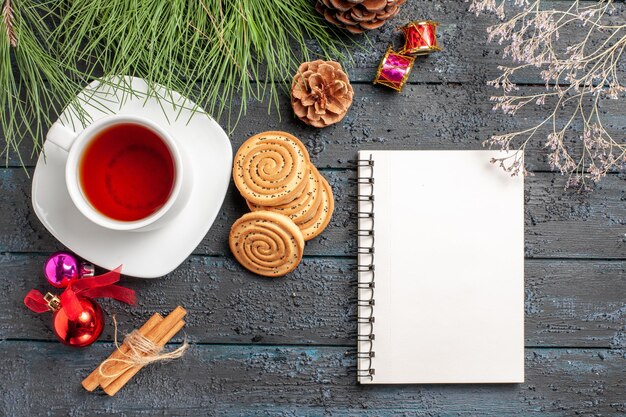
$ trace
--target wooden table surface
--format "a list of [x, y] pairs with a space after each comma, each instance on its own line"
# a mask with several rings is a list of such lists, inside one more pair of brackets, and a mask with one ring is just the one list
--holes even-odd
[[[21, 302], [29, 288], [47, 289], [40, 272], [47, 254], [63, 248], [42, 226], [30, 207], [31, 160], [26, 173], [15, 161], [0, 171], [0, 416], [97, 416], [113, 414], [128, 416], [281, 415], [343, 415], [366, 416], [399, 415], [497, 416], [516, 415], [626, 415], [626, 181], [623, 175], [611, 174], [590, 194], [577, 194], [563, 189], [565, 178], [549, 171], [539, 137], [528, 150], [525, 161], [534, 175], [527, 178], [525, 193], [526, 383], [502, 385], [437, 385], [357, 386], [355, 375], [355, 225], [354, 172], [347, 163], [359, 149], [478, 149], [491, 134], [530, 125], [543, 115], [534, 107], [513, 118], [492, 113], [485, 81], [496, 76], [502, 48], [485, 43], [485, 29], [493, 20], [466, 13], [467, 4], [457, 0], [442, 1], [410, 0], [394, 21], [369, 36], [373, 44], [354, 49], [355, 67], [348, 70], [355, 89], [355, 101], [345, 121], [323, 130], [309, 128], [292, 119], [288, 98], [284, 96], [280, 113], [267, 114], [266, 104], [254, 103], [231, 136], [234, 150], [249, 136], [263, 130], [281, 129], [294, 133], [306, 143], [313, 161], [330, 180], [336, 197], [336, 211], [327, 232], [307, 245], [303, 263], [286, 278], [270, 280], [250, 274], [236, 263], [228, 250], [227, 235], [231, 225], [247, 208], [232, 185], [212, 229], [191, 257], [169, 276], [156, 280], [124, 279], [138, 293], [139, 303], [133, 308], [103, 301], [106, 312], [114, 313], [125, 332], [140, 325], [155, 311], [164, 313], [181, 303], [189, 312], [186, 334], [193, 346], [182, 360], [145, 369], [115, 397], [85, 393], [79, 382], [111, 352], [113, 336], [110, 320], [100, 341], [84, 350], [73, 350], [58, 343], [51, 332], [49, 315], [33, 315]], [[390, 41], [400, 42], [394, 29], [407, 21], [424, 17], [440, 20], [444, 52], [417, 61], [409, 84], [401, 95], [370, 84], [378, 62]], [[609, 101], [602, 107], [608, 124], [623, 134], [626, 120], [623, 101]], [[536, 76], [529, 72], [517, 80], [527, 89], [542, 89]]]

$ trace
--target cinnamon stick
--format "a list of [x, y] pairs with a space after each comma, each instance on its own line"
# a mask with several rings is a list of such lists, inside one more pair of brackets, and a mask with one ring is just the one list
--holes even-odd
[[[86, 390], [91, 391], [95, 390], [99, 386], [100, 378], [99, 366], [82, 381], [82, 385]], [[164, 319], [160, 314], [156, 313], [143, 325], [139, 329], [140, 333], [145, 336], [158, 324]], [[129, 347], [125, 344], [123, 344], [111, 354], [107, 359], [122, 359], [129, 351]]]
[[[136, 375], [143, 366], [136, 366], [129, 369], [119, 376], [113, 381], [102, 387], [105, 392], [110, 396], [114, 396], [134, 375]], [[185, 323], [184, 321], [180, 320], [156, 343], [158, 347], [163, 347], [184, 327]]]
[[[178, 306], [158, 324], [145, 334], [145, 337], [158, 345], [174, 328], [180, 326], [176, 332], [180, 330], [184, 324], [181, 325], [182, 318], [186, 315], [186, 311], [183, 307]], [[116, 380], [123, 377], [136, 368], [132, 368], [123, 374], [115, 377], [104, 377], [100, 376], [99, 381], [99, 385], [108, 393], [106, 388]], [[127, 364], [120, 362], [110, 368], [110, 373], [115, 375], [116, 371], [128, 366]], [[132, 374], [128, 378], [115, 392], [121, 388], [140, 368], [139, 368]], [[165, 346], [164, 342], [161, 346]]]

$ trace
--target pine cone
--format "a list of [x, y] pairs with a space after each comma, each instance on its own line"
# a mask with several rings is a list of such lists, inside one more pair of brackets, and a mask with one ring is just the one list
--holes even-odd
[[304, 123], [320, 128], [339, 122], [344, 117], [352, 103], [354, 92], [347, 76], [338, 62], [317, 60], [312, 62], [306, 62], [301, 64], [292, 82], [291, 101], [294, 112]]
[[345, 29], [353, 33], [361, 33], [366, 30], [370, 30], [378, 28], [398, 13], [400, 6], [407, 0], [317, 0], [316, 6], [316, 10], [322, 14], [328, 22]]

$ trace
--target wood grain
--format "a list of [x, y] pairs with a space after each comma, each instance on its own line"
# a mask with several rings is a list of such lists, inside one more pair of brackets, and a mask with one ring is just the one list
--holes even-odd
[[[280, 111], [275, 110], [268, 116], [268, 103], [251, 102], [248, 106], [248, 112], [229, 136], [235, 150], [249, 137], [264, 130], [285, 130], [300, 138], [308, 148], [312, 160], [318, 168], [344, 168], [360, 149], [482, 149], [484, 141], [493, 135], [520, 130], [539, 124], [546, 116], [546, 110], [536, 106], [521, 110], [515, 117], [493, 112], [489, 98], [495, 91], [481, 84], [426, 84], [410, 85], [400, 94], [368, 83], [354, 85], [355, 98], [345, 120], [322, 130], [307, 126], [293, 118], [288, 96], [282, 94]], [[615, 100], [604, 100], [600, 109], [606, 129], [618, 137], [626, 135], [623, 102]], [[548, 131], [542, 129], [527, 147], [526, 158], [527, 169], [534, 171], [551, 170], [546, 159], [544, 147]], [[26, 158], [31, 152], [26, 139], [21, 154]], [[528, 93], [543, 91], [544, 87], [525, 87]], [[10, 159], [10, 166], [19, 166], [18, 160]], [[26, 163], [31, 166], [36, 162], [27, 158]], [[224, 127], [229, 124], [225, 117], [221, 122]], [[442, 167], [442, 169], [454, 169], [454, 167]]]
[[[231, 259], [193, 256], [169, 276], [158, 280], [124, 279], [124, 283], [138, 292], [138, 306], [130, 307], [114, 302], [102, 302], [105, 310], [116, 315], [121, 332], [131, 331], [156, 311], [169, 311], [178, 304], [184, 305], [188, 312], [186, 332], [192, 341], [204, 343], [315, 344], [353, 346], [355, 339], [355, 260], [343, 258], [308, 258], [292, 273], [283, 278], [271, 280], [251, 274]], [[626, 261], [566, 261], [532, 260], [526, 263], [526, 345], [548, 347], [566, 346], [616, 348], [626, 348], [626, 332], [624, 325], [626, 314]], [[50, 328], [50, 315], [34, 315], [22, 305], [22, 298], [30, 288], [47, 289], [39, 274], [45, 255], [0, 255], [0, 305], [4, 305], [0, 319], [0, 339], [20, 339], [55, 340]], [[113, 340], [112, 327], [109, 323], [101, 340]]]
[[483, 385], [360, 386], [355, 383], [354, 350], [336, 347], [237, 346], [193, 345], [182, 359], [158, 366], [148, 366], [112, 400], [85, 392], [80, 385], [60, 376], [72, 375], [78, 380], [111, 351], [111, 344], [98, 344], [87, 349], [70, 351], [57, 343], [37, 344], [26, 342], [5, 342], [0, 345], [0, 373], [10, 381], [0, 397], [0, 413], [11, 417], [27, 415], [26, 410], [40, 410], [50, 417], [93, 417], [118, 414], [126, 417], [164, 415], [187, 416], [292, 416], [315, 415], [368, 416], [406, 415], [411, 416], [451, 415], [458, 416], [520, 416], [623, 415], [626, 411], [623, 387], [626, 376], [626, 362], [623, 351], [595, 349], [530, 349], [526, 351], [526, 384]]
[[[391, 23], [370, 34], [372, 45], [362, 51], [354, 48], [355, 65], [349, 73], [351, 79], [368, 82], [372, 80], [381, 57], [390, 43], [397, 48], [403, 44], [403, 38], [397, 28], [413, 20], [432, 19], [441, 23], [437, 34], [444, 51], [425, 58], [418, 58], [408, 81], [413, 82], [443, 83], [448, 82], [471, 83], [483, 83], [494, 78], [500, 74], [496, 66], [500, 64], [512, 64], [502, 55], [502, 46], [497, 42], [487, 43], [487, 27], [498, 23], [498, 19], [488, 14], [477, 16], [467, 12], [469, 3], [464, 1], [435, 1], [423, 0], [409, 2]], [[555, 45], [568, 45], [582, 39], [587, 32], [575, 26], [569, 26], [560, 31], [560, 40]], [[519, 84], [544, 84], [535, 68], [520, 73], [512, 79]], [[563, 10], [568, 8], [572, 2], [567, 0], [561, 1], [542, 1], [542, 8]], [[620, 15], [626, 8], [622, 2], [616, 2], [616, 9], [609, 21], [624, 22]], [[507, 15], [513, 16], [519, 9], [506, 2]], [[590, 39], [589, 50], [599, 46], [601, 39]], [[620, 65], [621, 70], [626, 71], [626, 65]]]
[[[46, 254], [62, 248], [39, 223], [30, 204], [30, 177], [35, 160], [26, 158], [29, 169], [24, 172], [14, 158], [8, 160], [9, 169], [0, 169], [0, 385], [0, 416], [18, 417], [35, 415], [84, 417], [112, 415], [135, 416], [286, 416], [315, 415], [366, 416], [404, 415], [409, 416], [609, 416], [626, 415], [626, 177], [612, 174], [592, 193], [583, 195], [563, 190], [564, 178], [548, 171], [541, 134], [528, 147], [526, 166], [537, 175], [526, 179], [526, 211], [525, 331], [527, 383], [519, 385], [356, 386], [353, 347], [355, 343], [354, 235], [354, 172], [345, 168], [359, 149], [479, 149], [489, 136], [534, 125], [545, 115], [541, 108], [524, 109], [514, 118], [491, 112], [489, 96], [497, 92], [484, 84], [496, 76], [503, 59], [500, 45], [486, 43], [486, 28], [496, 20], [489, 16], [473, 17], [463, 1], [409, 0], [395, 21], [368, 35], [372, 43], [354, 37], [363, 48], [350, 47], [355, 63], [347, 68], [355, 89], [355, 102], [344, 122], [320, 131], [294, 121], [286, 94], [281, 97], [281, 109], [268, 115], [266, 103], [249, 102], [248, 113], [230, 135], [235, 149], [249, 136], [263, 130], [284, 129], [303, 139], [315, 163], [331, 182], [338, 204], [332, 223], [323, 235], [308, 243], [301, 267], [283, 279], [267, 280], [241, 269], [229, 253], [226, 239], [231, 223], [245, 211], [245, 204], [232, 187], [211, 231], [189, 259], [169, 276], [158, 280], [124, 279], [124, 284], [138, 290], [138, 305], [134, 308], [103, 300], [105, 311], [116, 314], [122, 332], [134, 329], [154, 312], [167, 312], [180, 303], [190, 311], [185, 332], [194, 345], [182, 360], [146, 368], [114, 399], [84, 392], [79, 382], [111, 352], [113, 335], [110, 320], [101, 341], [84, 350], [72, 350], [53, 340], [49, 314], [34, 315], [21, 304], [28, 289], [49, 290], [40, 274]], [[401, 44], [396, 28], [412, 19], [430, 18], [441, 21], [440, 39], [445, 51], [417, 61], [405, 92], [399, 94], [370, 84], [381, 56], [390, 43]], [[625, 114], [622, 101], [606, 100], [600, 108], [607, 127], [617, 138], [626, 136]], [[516, 79], [528, 93], [543, 90], [536, 71], [522, 71]], [[612, 20], [623, 22], [626, 4], [618, 2]], [[575, 29], [560, 33], [564, 43], [582, 34]], [[547, 2], [548, 7], [568, 7], [570, 0]], [[22, 144], [22, 156], [30, 155], [29, 139]], [[625, 60], [618, 71], [626, 74]], [[591, 47], [601, 40], [590, 39]]]
[[[539, 173], [535, 176], [526, 178], [526, 255], [531, 258], [577, 258], [626, 259], [626, 181], [615, 174], [606, 178], [594, 192], [582, 195], [563, 190], [564, 180], [559, 174]], [[51, 252], [60, 249], [60, 245], [42, 226], [31, 208], [30, 195], [30, 180], [22, 170], [10, 169], [0, 170], [0, 193], [4, 196], [0, 203], [0, 251], [15, 252]], [[335, 256], [354, 256], [357, 237], [353, 231], [356, 226], [354, 214], [356, 210], [355, 185], [350, 179], [355, 177], [355, 172], [343, 170], [322, 171], [332, 185], [336, 201], [336, 208], [330, 225], [321, 236], [307, 243], [304, 255]], [[228, 195], [212, 228], [196, 250], [195, 254], [229, 256], [228, 235], [231, 226], [247, 209], [246, 204], [231, 183]]]

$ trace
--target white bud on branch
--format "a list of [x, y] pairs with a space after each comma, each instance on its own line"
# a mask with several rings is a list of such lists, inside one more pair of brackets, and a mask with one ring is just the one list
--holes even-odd
[[[547, 116], [534, 126], [520, 131], [492, 137], [485, 144], [503, 148], [524, 150], [533, 137], [543, 133], [544, 128], [551, 129], [543, 145], [548, 152], [547, 160], [551, 167], [569, 177], [568, 186], [584, 187], [589, 179], [596, 183], [610, 171], [626, 169], [626, 140], [617, 140], [605, 129], [599, 105], [603, 99], [624, 99], [626, 88], [621, 82], [626, 48], [626, 24], [623, 20], [616, 22], [612, 15], [615, 8], [612, 0], [599, 0], [593, 3], [583, 3], [577, 0], [560, 10], [545, 9], [546, 0], [465, 0], [471, 2], [469, 10], [477, 14], [493, 12], [502, 22], [488, 28], [488, 39], [503, 45], [504, 56], [512, 60], [514, 66], [500, 66], [501, 75], [488, 84], [503, 91], [500, 96], [493, 97], [494, 109], [513, 115], [526, 106], [548, 107]], [[542, 93], [526, 94], [512, 81], [521, 70], [529, 71], [535, 68], [546, 85]], [[514, 169], [523, 170], [516, 155], [512, 161], [496, 161], [508, 170]], [[573, 28], [580, 36], [563, 38], [559, 35]], [[566, 138], [575, 131], [573, 141]], [[570, 147], [565, 144], [573, 142], [576, 146]], [[509, 19], [507, 11], [514, 11]]]

